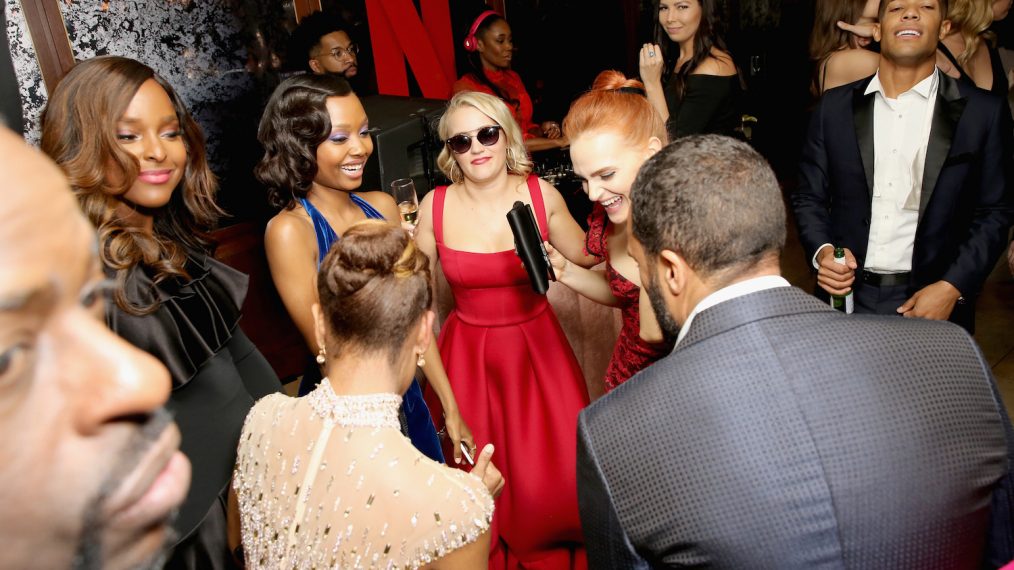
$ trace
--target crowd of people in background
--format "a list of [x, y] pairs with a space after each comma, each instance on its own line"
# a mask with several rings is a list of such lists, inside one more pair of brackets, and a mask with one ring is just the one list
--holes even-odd
[[[0, 263], [0, 318], [0, 482], [0, 568], [459, 568], [536, 569], [683, 567], [748, 568], [998, 568], [1014, 560], [1014, 429], [974, 337], [976, 298], [1004, 250], [1014, 273], [1014, 135], [1007, 77], [987, 28], [1009, 12], [1011, 0], [817, 0], [811, 46], [814, 105], [796, 182], [783, 185], [740, 131], [745, 90], [714, 0], [657, 0], [655, 35], [638, 50], [638, 78], [604, 69], [560, 121], [540, 120], [513, 61], [511, 26], [494, 10], [479, 13], [461, 40], [469, 59], [435, 128], [441, 147], [435, 163], [447, 181], [421, 198], [417, 223], [404, 221], [391, 194], [362, 184], [374, 144], [359, 85], [359, 47], [346, 25], [322, 12], [303, 20], [291, 48], [307, 72], [281, 81], [263, 110], [257, 135], [264, 153], [254, 172], [276, 214], [266, 224], [264, 246], [272, 281], [309, 354], [297, 394], [287, 395], [272, 368], [239, 326], [248, 276], [216, 260], [211, 233], [221, 216], [202, 131], [173, 87], [141, 61], [110, 55], [80, 62], [58, 83], [42, 115], [41, 153], [0, 129], [0, 161], [10, 188], [0, 207]], [[621, 324], [601, 383], [606, 394], [592, 403], [583, 371], [548, 297], [532, 288], [505, 213], [518, 206], [529, 209], [556, 280], [570, 291], [619, 312]], [[534, 171], [533, 152], [565, 148], [593, 210], [583, 230], [557, 189]], [[816, 282], [814, 295], [792, 287], [780, 274], [788, 202]], [[438, 316], [435, 296], [442, 283], [450, 291], [451, 309]], [[854, 299], [855, 316], [832, 310], [828, 299]]]

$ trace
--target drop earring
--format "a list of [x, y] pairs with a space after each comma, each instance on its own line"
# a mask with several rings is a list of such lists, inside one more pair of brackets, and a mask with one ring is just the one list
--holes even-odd
[[321, 346], [319, 352], [316, 357], [316, 362], [320, 365], [324, 365], [326, 362], [326, 352], [324, 346]]
[[417, 366], [421, 368], [421, 367], [425, 366], [426, 361], [425, 360], [423, 352], [419, 352], [417, 358]]

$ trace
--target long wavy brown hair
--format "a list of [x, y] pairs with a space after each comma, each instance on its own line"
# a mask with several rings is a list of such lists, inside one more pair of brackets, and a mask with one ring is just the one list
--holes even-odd
[[[150, 269], [156, 284], [173, 277], [189, 278], [186, 268], [188, 253], [209, 253], [214, 245], [208, 233], [223, 213], [214, 200], [218, 183], [207, 162], [203, 134], [174, 89], [148, 66], [131, 59], [117, 56], [103, 56], [78, 63], [60, 82], [52, 93], [42, 116], [42, 150], [57, 162], [67, 176], [83, 210], [98, 230], [102, 262], [116, 273], [117, 287], [113, 298], [119, 307], [131, 314], [148, 314], [157, 309], [157, 304], [139, 307], [126, 298], [124, 287], [129, 271], [139, 264]], [[176, 111], [187, 153], [187, 164], [184, 176], [166, 206], [155, 213], [152, 235], [126, 225], [116, 214], [119, 197], [130, 189], [136, 180], [140, 167], [136, 159], [121, 148], [116, 138], [116, 123], [125, 112], [138, 89], [148, 80], [154, 80], [166, 91]]]
[[[654, 32], [654, 41], [660, 46], [664, 60], [667, 64], [663, 72], [663, 84], [667, 83], [670, 79], [674, 79], [675, 88], [681, 99], [685, 94], [687, 80], [690, 74], [710, 56], [713, 48], [730, 54], [723, 37], [723, 25], [716, 0], [697, 0], [701, 7], [700, 22], [693, 41], [693, 54], [690, 60], [677, 69], [675, 65], [680, 56], [680, 45], [672, 41], [661, 24], [658, 17], [660, 4], [658, 0], [653, 1]], [[668, 62], [672, 62], [671, 67]]]

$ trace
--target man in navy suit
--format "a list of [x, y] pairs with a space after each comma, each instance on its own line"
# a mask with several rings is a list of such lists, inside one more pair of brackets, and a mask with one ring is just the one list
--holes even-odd
[[[946, 0], [882, 0], [877, 40], [881, 42], [880, 68], [875, 76], [827, 91], [813, 115], [803, 154], [799, 187], [792, 196], [802, 244], [818, 274], [819, 291], [839, 295], [854, 290], [856, 311], [953, 321], [974, 332], [974, 301], [1005, 244], [1011, 209], [1010, 181], [1011, 127], [1006, 102], [971, 85], [956, 81], [935, 69], [937, 42], [949, 29]], [[846, 264], [835, 264], [832, 245], [845, 247]]]

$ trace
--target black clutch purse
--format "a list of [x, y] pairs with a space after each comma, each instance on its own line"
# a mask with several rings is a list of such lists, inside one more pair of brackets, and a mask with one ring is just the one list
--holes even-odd
[[540, 233], [531, 206], [517, 200], [506, 216], [514, 238], [516, 253], [520, 258], [529, 277], [531, 285], [534, 291], [540, 294], [545, 294], [549, 287], [549, 280], [556, 280], [555, 274], [541, 239]]

